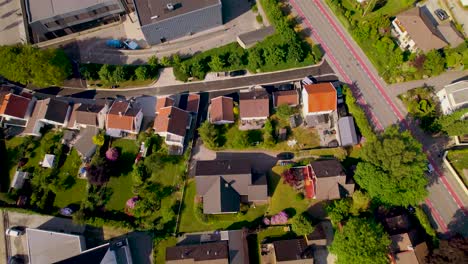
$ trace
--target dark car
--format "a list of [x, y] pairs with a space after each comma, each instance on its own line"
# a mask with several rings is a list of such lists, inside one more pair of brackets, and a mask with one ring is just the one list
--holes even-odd
[[278, 86], [277, 90], [280, 91], [288, 91], [293, 89], [294, 88], [293, 84], [282, 84]]
[[448, 19], [449, 16], [448, 15], [445, 10], [441, 9], [438, 9], [433, 12], [438, 16], [438, 17], [440, 20], [444, 20]]
[[245, 70], [238, 70], [234, 71], [231, 71], [229, 74], [230, 77], [233, 77], [245, 75], [248, 72]]
[[281, 152], [283, 153], [279, 153], [277, 156], [278, 159], [283, 160], [289, 160], [293, 158], [294, 156], [294, 154], [290, 152]]

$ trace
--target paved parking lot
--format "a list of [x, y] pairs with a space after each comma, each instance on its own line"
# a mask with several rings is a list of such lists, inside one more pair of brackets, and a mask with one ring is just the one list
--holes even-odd
[[18, 43], [22, 43], [26, 39], [25, 34], [25, 29], [23, 21], [23, 16], [20, 3], [20, 0], [0, 0], [0, 45], [9, 45]]

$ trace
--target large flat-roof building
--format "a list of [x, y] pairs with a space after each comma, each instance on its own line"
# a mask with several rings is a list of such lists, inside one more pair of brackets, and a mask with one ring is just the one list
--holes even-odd
[[222, 7], [221, 0], [179, 0], [175, 1], [171, 0], [134, 0], [137, 13], [141, 28], [147, 42], [152, 45], [161, 43], [216, 27], [223, 25], [222, 14]]
[[99, 25], [103, 22], [110, 20], [114, 21], [118, 18], [120, 14], [125, 12], [125, 8], [121, 0], [25, 0], [25, 6], [29, 24], [33, 33], [34, 42], [37, 42], [77, 32]]
[[460, 81], [446, 86], [441, 90], [437, 94], [439, 99], [442, 112], [447, 115], [458, 109], [465, 107], [468, 107], [468, 81]]

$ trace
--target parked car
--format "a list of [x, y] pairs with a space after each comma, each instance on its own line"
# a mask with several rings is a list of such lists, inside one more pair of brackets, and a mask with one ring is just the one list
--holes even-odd
[[317, 83], [317, 81], [312, 75], [306, 77], [301, 81], [303, 85], [305, 85]]
[[280, 91], [287, 91], [292, 90], [294, 89], [294, 85], [289, 83], [287, 84], [282, 84], [278, 86], [277, 90]]
[[280, 166], [284, 166], [293, 165], [296, 163], [290, 160], [281, 160], [283, 161], [279, 161], [278, 164]]
[[248, 72], [245, 70], [238, 70], [234, 71], [231, 71], [229, 74], [230, 77], [233, 77], [245, 75]]
[[277, 158], [281, 160], [291, 160], [294, 156], [294, 154], [290, 152], [284, 152], [277, 154]]
[[139, 45], [135, 41], [127, 39], [123, 42], [126, 48], [127, 47], [128, 49], [135, 50], [140, 49]]
[[16, 237], [23, 235], [25, 233], [24, 230], [18, 227], [10, 227], [12, 228], [8, 228], [5, 232], [6, 235]]
[[432, 164], [428, 163], [427, 165], [427, 169], [428, 173], [433, 173], [434, 171], [434, 166], [433, 168]]
[[106, 45], [111, 48], [114, 48], [119, 49], [123, 47], [123, 43], [120, 40], [116, 39], [111, 39], [106, 41]]
[[449, 17], [445, 10], [441, 9], [436, 9], [434, 12], [440, 20], [445, 20], [449, 18]]

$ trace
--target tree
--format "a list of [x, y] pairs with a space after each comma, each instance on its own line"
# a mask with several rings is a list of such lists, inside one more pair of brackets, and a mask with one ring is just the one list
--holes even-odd
[[276, 109], [276, 113], [280, 118], [285, 119], [289, 118], [290, 116], [294, 114], [294, 109], [292, 108], [287, 104], [280, 104]]
[[371, 200], [371, 198], [365, 193], [358, 190], [353, 193], [352, 198], [352, 204], [350, 209], [350, 213], [355, 216], [357, 216], [362, 212], [364, 212], [368, 210]]
[[135, 71], [136, 78], [139, 80], [145, 80], [149, 78], [149, 74], [148, 70], [146, 66], [142, 65], [142, 66], [137, 67]]
[[262, 56], [262, 54], [263, 50], [259, 48], [253, 47], [255, 48], [250, 49], [248, 55], [248, 68], [252, 71], [254, 72], [261, 67], [264, 63]]
[[298, 62], [302, 61], [303, 55], [303, 51], [301, 46], [299, 42], [293, 42], [295, 43], [291, 43], [288, 47], [288, 60], [294, 62]]
[[447, 67], [454, 68], [455, 68], [459, 67], [463, 65], [463, 55], [457, 52], [456, 52], [453, 51], [448, 53], [446, 59]]
[[40, 87], [45, 87], [55, 85], [62, 85], [64, 80], [68, 78], [72, 71], [71, 63], [63, 50], [57, 49], [40, 49], [27, 45], [15, 45], [13, 46], [0, 46], [0, 75], [11, 81], [18, 82], [25, 85], [30, 84]]
[[242, 66], [242, 61], [240, 55], [236, 52], [232, 52], [233, 53], [230, 53], [228, 58], [228, 62], [232, 68], [237, 68], [241, 66]]
[[92, 140], [95, 145], [99, 146], [103, 146], [105, 142], [105, 138], [103, 134], [101, 132], [100, 134], [93, 136]]
[[463, 118], [468, 112], [468, 108], [462, 108], [448, 115], [444, 115], [440, 117], [436, 120], [436, 125], [446, 134], [450, 136], [458, 136], [468, 134], [468, 120]]
[[110, 148], [106, 151], [105, 156], [106, 154], [106, 159], [110, 161], [116, 161], [119, 157], [119, 151], [115, 148]]
[[371, 197], [385, 204], [399, 206], [415, 205], [424, 199], [427, 195], [427, 191], [425, 188], [427, 181], [425, 175], [427, 159], [422, 150], [421, 144], [414, 139], [408, 131], [400, 132], [395, 125], [386, 129], [384, 133], [375, 141], [370, 144], [365, 144], [361, 152], [361, 157], [363, 162], [358, 163], [354, 178], [359, 185], [366, 190]]
[[426, 54], [426, 59], [423, 67], [426, 74], [431, 75], [438, 75], [443, 72], [445, 63], [445, 60], [437, 50], [432, 50]]
[[336, 200], [326, 206], [326, 209], [328, 217], [329, 217], [333, 224], [337, 224], [344, 220], [346, 220], [349, 216], [351, 208], [351, 201], [348, 199], [339, 199], [341, 200]]
[[439, 247], [433, 250], [432, 254], [428, 255], [426, 259], [428, 264], [437, 264], [454, 263], [452, 264], [461, 263], [468, 263], [468, 238], [464, 238], [460, 236], [455, 237], [448, 240], [440, 240]]
[[208, 64], [211, 70], [217, 72], [217, 71], [221, 71], [224, 67], [224, 61], [217, 55], [215, 55], [211, 57], [211, 61]]
[[87, 169], [88, 179], [91, 184], [100, 186], [109, 181], [110, 178], [108, 166], [105, 160], [104, 159], [99, 157], [100, 158], [95, 158], [89, 168]]
[[335, 233], [335, 238], [329, 250], [337, 256], [337, 263], [344, 264], [353, 264], [357, 263], [364, 264], [385, 264], [389, 262], [389, 259], [387, 255], [390, 243], [388, 236], [384, 231], [382, 226], [369, 219], [359, 218], [351, 218], [344, 226], [342, 230]]
[[268, 118], [267, 121], [265, 123], [263, 130], [263, 139], [264, 143], [268, 146], [273, 146], [276, 142], [275, 143], [274, 133], [274, 129], [272, 124], [270, 120]]
[[124, 67], [120, 65], [118, 65], [117, 67], [116, 65], [114, 72], [113, 70], [112, 78], [113, 82], [117, 84], [124, 82], [126, 79], [126, 75]]
[[165, 56], [163, 57], [162, 57], [160, 62], [161, 66], [166, 67], [167, 67], [171, 66], [172, 62], [171, 58], [169, 58]]
[[219, 147], [220, 147], [218, 143], [218, 132], [215, 126], [216, 125], [211, 124], [208, 120], [204, 122], [203, 122], [201, 126], [198, 129], [198, 130], [200, 137], [206, 146], [211, 149], [215, 149]]
[[113, 68], [111, 65], [105, 64], [103, 65], [102, 65], [98, 73], [100, 80], [105, 83], [113, 83]]
[[152, 68], [158, 68], [159, 64], [159, 62], [158, 58], [155, 55], [151, 56], [148, 60], [148, 65]]
[[206, 73], [205, 68], [203, 63], [199, 61], [194, 61], [190, 68], [191, 74], [192, 76], [198, 78], [196, 79], [203, 80], [204, 78]]
[[300, 236], [307, 235], [313, 232], [314, 228], [313, 228], [312, 224], [308, 218], [308, 217], [303, 214], [299, 214], [301, 215], [298, 215], [292, 219], [292, 230], [296, 235]]
[[294, 173], [292, 169], [287, 169], [282, 172], [281, 176], [283, 179], [283, 183], [291, 186], [295, 186], [296, 185], [298, 180]]

